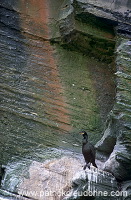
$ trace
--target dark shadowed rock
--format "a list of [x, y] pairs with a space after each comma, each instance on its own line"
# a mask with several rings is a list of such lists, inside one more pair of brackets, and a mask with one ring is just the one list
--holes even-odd
[[[110, 171], [118, 180], [130, 180], [131, 178], [130, 172], [131, 166], [131, 142], [130, 125], [131, 127], [130, 118], [130, 91], [131, 93], [130, 82], [131, 77], [130, 74], [130, 52], [131, 42], [127, 39], [120, 39], [116, 50], [117, 56], [116, 58], [117, 70], [116, 74], [117, 78], [117, 87], [116, 102], [113, 109], [108, 123], [109, 128], [106, 129], [103, 137], [100, 142], [98, 142], [96, 146], [98, 150], [108, 154], [109, 155], [110, 155], [104, 166], [104, 170]], [[110, 150], [113, 152], [109, 152], [109, 148], [109, 147], [113, 147]], [[113, 140], [114, 138], [114, 142], [113, 144]], [[116, 143], [115, 145], [115, 141], [116, 139]]]
[[131, 181], [125, 181], [122, 185], [122, 190], [127, 192], [127, 194], [124, 198], [123, 196], [123, 200], [130, 200], [131, 198]]

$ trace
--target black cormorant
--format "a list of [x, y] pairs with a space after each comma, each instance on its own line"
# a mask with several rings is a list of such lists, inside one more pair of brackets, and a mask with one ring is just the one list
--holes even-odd
[[95, 148], [92, 144], [88, 142], [88, 136], [86, 132], [84, 131], [83, 131], [79, 133], [83, 135], [82, 146], [82, 153], [85, 159], [86, 165], [84, 167], [84, 171], [88, 165], [88, 168], [90, 168], [89, 163], [92, 163], [93, 166], [97, 168], [97, 166], [95, 162], [95, 155], [96, 151], [95, 153]]

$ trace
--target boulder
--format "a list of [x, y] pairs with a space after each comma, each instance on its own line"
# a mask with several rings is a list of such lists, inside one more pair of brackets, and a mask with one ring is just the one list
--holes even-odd
[[64, 154], [58, 158], [52, 157], [52, 159], [46, 160], [42, 162], [38, 161], [20, 160], [16, 162], [9, 163], [6, 168], [4, 179], [2, 181], [2, 186], [1, 190], [6, 189], [6, 192], [17, 195], [17, 199], [21, 199], [22, 197], [31, 199], [48, 200], [69, 200], [85, 198], [105, 199], [105, 194], [107, 198], [107, 196], [111, 195], [111, 191], [117, 192], [117, 183], [114, 176], [112, 174], [103, 171], [92, 166], [91, 165], [90, 169], [83, 170], [84, 160], [80, 155], [73, 153], [69, 152], [66, 154], [61, 150]]

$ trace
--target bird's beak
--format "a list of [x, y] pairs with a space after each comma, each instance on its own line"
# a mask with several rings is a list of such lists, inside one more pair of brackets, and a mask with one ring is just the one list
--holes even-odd
[[84, 132], [80, 132], [81, 135], [84, 135]]

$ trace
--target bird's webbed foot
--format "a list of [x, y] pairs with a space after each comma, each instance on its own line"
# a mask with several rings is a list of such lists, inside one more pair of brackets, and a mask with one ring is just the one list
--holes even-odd
[[83, 170], [85, 170], [87, 166], [87, 165], [88, 164], [84, 165]]
[[89, 164], [85, 164], [85, 166], [83, 168], [84, 171], [87, 167], [90, 169], [90, 164], [88, 163]]

